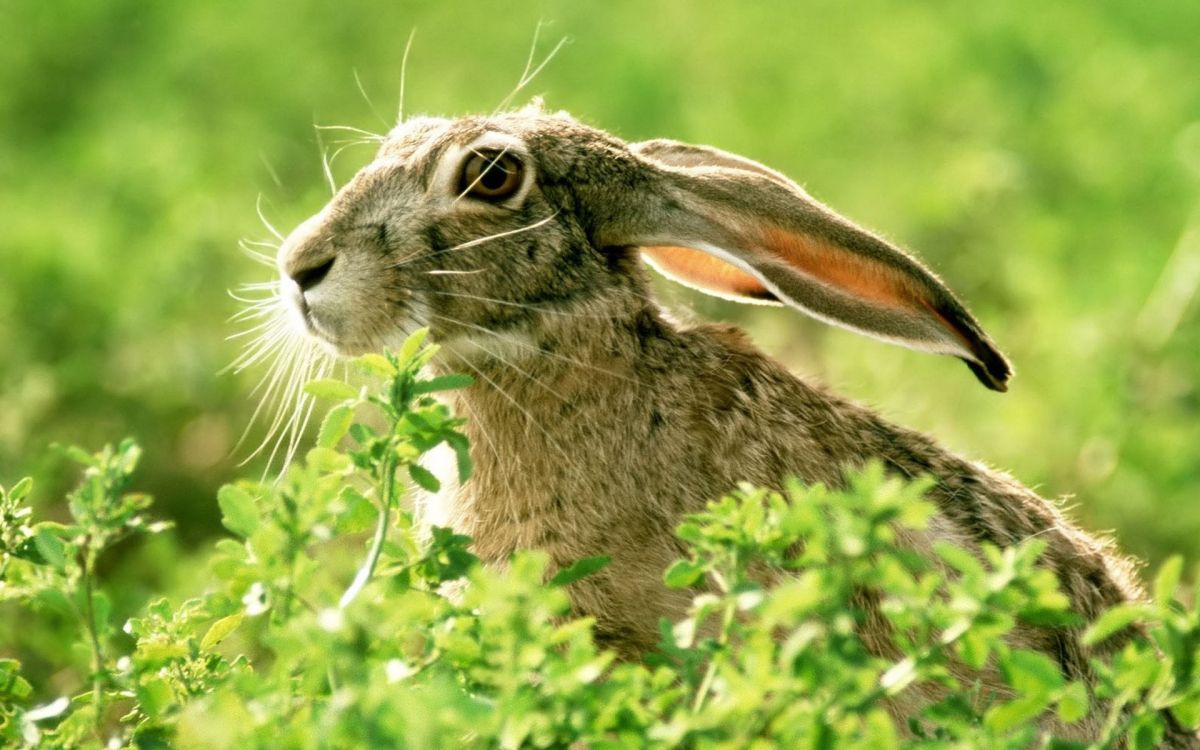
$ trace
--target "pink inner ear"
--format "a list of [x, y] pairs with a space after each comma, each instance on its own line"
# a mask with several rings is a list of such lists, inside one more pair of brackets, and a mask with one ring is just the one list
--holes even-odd
[[859, 255], [822, 240], [774, 227], [769, 227], [761, 231], [762, 244], [776, 257], [810, 277], [818, 280], [855, 298], [879, 305], [924, 312], [932, 307], [926, 295], [916, 288], [905, 274], [884, 264]]
[[761, 231], [762, 242], [775, 256], [807, 275], [860, 300], [932, 317], [948, 332], [969, 351], [976, 352], [979, 346], [938, 308], [934, 298], [923, 290], [906, 274], [883, 263], [857, 254], [825, 241], [775, 227], [769, 227]]
[[705, 252], [681, 246], [652, 246], [641, 248], [643, 254], [652, 265], [663, 274], [680, 282], [711, 294], [739, 299], [776, 302], [778, 298], [754, 276]]

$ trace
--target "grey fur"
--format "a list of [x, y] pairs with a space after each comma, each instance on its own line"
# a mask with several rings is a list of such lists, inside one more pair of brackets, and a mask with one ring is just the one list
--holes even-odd
[[[422, 517], [471, 535], [480, 558], [499, 565], [517, 548], [541, 547], [560, 565], [599, 553], [612, 556], [610, 566], [570, 588], [576, 611], [596, 618], [598, 639], [628, 658], [638, 658], [657, 643], [659, 617], [679, 618], [691, 597], [662, 585], [663, 569], [684, 552], [673, 532], [680, 519], [744, 481], [776, 488], [787, 475], [838, 486], [846, 469], [875, 458], [902, 476], [932, 475], [938, 481], [929, 495], [939, 511], [927, 532], [906, 535], [903, 542], [926, 556], [939, 539], [977, 550], [982, 542], [1005, 546], [1036, 535], [1047, 543], [1043, 564], [1057, 576], [1074, 609], [1089, 621], [1106, 607], [1143, 596], [1131, 564], [1103, 540], [1080, 531], [1052, 504], [1003, 474], [948, 452], [923, 435], [892, 425], [873, 412], [794, 376], [728, 325], [678, 325], [651, 300], [638, 246], [714, 246], [733, 255], [758, 291], [730, 290], [732, 296], [781, 301], [857, 330], [964, 358], [985, 384], [1002, 390], [1011, 369], [967, 311], [937, 278], [907, 254], [818, 204], [783, 175], [746, 159], [712, 149], [662, 141], [630, 145], [563, 115], [528, 110], [491, 117], [409, 120], [390, 134], [374, 160], [280, 248], [282, 281], [334, 260], [325, 278], [304, 295], [311, 331], [340, 354], [357, 354], [391, 345], [419, 325], [444, 347], [435, 367], [474, 374], [477, 382], [455, 399], [466, 417], [477, 472], [470, 482], [422, 503]], [[852, 265], [897, 281], [877, 305], [804, 273], [754, 243], [767, 226], [835, 250]], [[450, 178], [471, 144], [502, 144], [526, 162], [528, 182], [516, 198], [496, 206], [456, 194]], [[1124, 642], [1117, 636], [1093, 652], [1079, 644], [1079, 629], [1022, 627], [1011, 640], [1052, 654], [1071, 678], [1092, 679], [1088, 658], [1109, 653]], [[888, 651], [882, 626], [867, 624], [864, 639], [882, 652]], [[1067, 735], [1090, 737], [1097, 724], [1064, 728]]]

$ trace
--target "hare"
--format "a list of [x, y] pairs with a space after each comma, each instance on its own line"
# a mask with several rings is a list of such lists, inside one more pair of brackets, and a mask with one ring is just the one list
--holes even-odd
[[[684, 552], [673, 533], [680, 519], [743, 482], [777, 488], [786, 476], [838, 486], [846, 469], [874, 459], [903, 476], [932, 475], [937, 515], [928, 529], [905, 542], [926, 556], [937, 539], [976, 549], [984, 542], [1003, 547], [1036, 535], [1048, 542], [1042, 563], [1056, 574], [1075, 611], [1088, 621], [1109, 606], [1143, 596], [1130, 562], [1067, 521], [1057, 507], [1008, 477], [942, 449], [934, 441], [795, 376], [756, 348], [732, 325], [678, 325], [650, 297], [645, 262], [669, 278], [728, 300], [793, 307], [821, 320], [904, 346], [959, 358], [988, 389], [1005, 391], [1013, 369], [967, 309], [937, 277], [906, 252], [819, 204], [787, 177], [756, 162], [712, 148], [662, 140], [629, 144], [569, 117], [532, 108], [492, 116], [409, 119], [385, 137], [374, 160], [282, 244], [277, 259], [282, 288], [309, 333], [338, 355], [354, 355], [394, 345], [419, 326], [442, 346], [434, 367], [473, 374], [474, 384], [453, 397], [467, 424], [476, 470], [472, 480], [421, 503], [422, 519], [472, 535], [477, 555], [499, 565], [517, 548], [541, 548], [559, 565], [593, 555], [611, 556], [608, 567], [570, 587], [575, 611], [595, 617], [597, 640], [633, 660], [657, 645], [659, 619], [683, 616], [691, 595], [664, 587], [662, 571]], [[1071, 679], [1089, 679], [1089, 656], [1076, 628], [1028, 628], [1016, 632], [1014, 640], [1052, 655]]]

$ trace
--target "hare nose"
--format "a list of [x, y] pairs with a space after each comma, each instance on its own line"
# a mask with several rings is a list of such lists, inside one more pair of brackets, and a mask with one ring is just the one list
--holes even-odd
[[306, 292], [321, 282], [327, 275], [333, 266], [336, 259], [336, 255], [316, 265], [301, 269], [291, 270], [290, 276], [300, 288], [302, 292]]

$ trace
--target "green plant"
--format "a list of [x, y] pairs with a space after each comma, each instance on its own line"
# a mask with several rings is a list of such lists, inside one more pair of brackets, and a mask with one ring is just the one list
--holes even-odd
[[[1092, 626], [1089, 637], [1098, 641], [1136, 621], [1146, 622], [1151, 639], [1131, 641], [1101, 672], [1094, 697], [1079, 683], [1066, 680], [1048, 656], [1007, 646], [1002, 637], [1020, 621], [1062, 625], [1072, 620], [1053, 577], [1037, 565], [1038, 540], [976, 558], [952, 546], [939, 547], [937, 564], [898, 548], [896, 535], [927, 522], [933, 508], [921, 498], [926, 485], [891, 479], [876, 465], [852, 476], [844, 490], [789, 484], [782, 494], [744, 486], [678, 528], [691, 553], [664, 572], [669, 586], [697, 589], [691, 613], [678, 624], [663, 623], [661, 650], [645, 664], [620, 663], [593, 643], [590, 620], [573, 618], [563, 585], [604, 565], [597, 557], [553, 574], [540, 552], [518, 552], [503, 571], [479, 565], [465, 537], [439, 527], [423, 532], [400, 503], [406, 480], [432, 491], [442, 482], [417, 461], [443, 443], [458, 455], [458, 481], [467, 481], [471, 469], [459, 420], [429, 394], [470, 383], [463, 377], [424, 378], [420, 369], [433, 353], [418, 334], [394, 355], [366, 357], [359, 365], [386, 382], [377, 395], [333, 380], [312, 383], [309, 392], [333, 400], [312, 450], [277, 483], [241, 481], [223, 488], [217, 499], [231, 537], [218, 541], [208, 560], [208, 583], [199, 597], [151, 602], [119, 629], [112, 620], [96, 565], [115, 541], [134, 533], [164, 530], [141, 516], [150, 500], [126, 491], [139, 451], [131, 442], [95, 455], [71, 451], [86, 467], [83, 482], [70, 498], [71, 523], [32, 522], [26, 480], [0, 492], [0, 599], [74, 618], [86, 666], [78, 669], [71, 698], [25, 681], [15, 660], [0, 660], [0, 737], [12, 747], [261, 748], [673, 748], [987, 747], [1078, 746], [1041, 735], [1032, 718], [1051, 710], [1067, 725], [1098, 709], [1107, 719], [1099, 747], [1153, 747], [1163, 730], [1163, 709], [1187, 726], [1200, 726], [1200, 681], [1197, 677], [1200, 614], [1175, 599], [1183, 564], [1175, 559], [1162, 567], [1151, 603], [1117, 608]], [[985, 695], [953, 666], [996, 664], [1012, 693]], [[887, 649], [869, 648], [860, 635], [866, 596], [895, 636]], [[898, 728], [887, 708], [919, 691], [935, 697], [914, 703], [911, 725]]]

